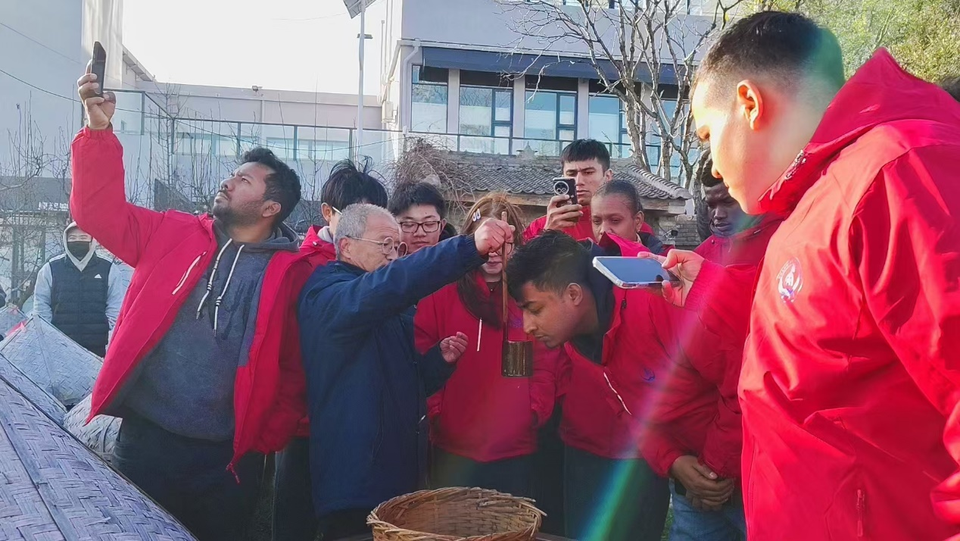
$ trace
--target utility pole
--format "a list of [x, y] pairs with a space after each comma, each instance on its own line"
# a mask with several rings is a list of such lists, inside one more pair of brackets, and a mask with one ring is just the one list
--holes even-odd
[[358, 34], [359, 48], [359, 64], [357, 117], [356, 130], [357, 128], [356, 147], [358, 157], [363, 144], [363, 118], [364, 84], [364, 63], [365, 41], [368, 39], [372, 39], [372, 35], [366, 34], [365, 25], [365, 9], [377, 0], [343, 0], [351, 17], [360, 16], [360, 33]]

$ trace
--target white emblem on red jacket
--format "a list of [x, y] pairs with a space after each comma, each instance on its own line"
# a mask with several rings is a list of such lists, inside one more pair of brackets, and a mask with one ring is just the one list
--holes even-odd
[[800, 262], [797, 258], [791, 258], [782, 268], [778, 276], [778, 291], [783, 302], [793, 302], [803, 287], [803, 274]]

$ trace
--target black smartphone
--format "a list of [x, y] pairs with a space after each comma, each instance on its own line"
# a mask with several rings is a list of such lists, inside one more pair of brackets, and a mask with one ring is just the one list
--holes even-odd
[[553, 179], [553, 190], [556, 195], [569, 195], [571, 199], [565, 204], [570, 205], [580, 204], [578, 202], [576, 188], [576, 181], [574, 178], [566, 177], [557, 177]]
[[92, 71], [97, 77], [96, 81], [99, 85], [98, 96], [102, 97], [104, 92], [105, 80], [106, 54], [105, 50], [99, 41], [95, 41], [93, 49], [92, 64]]
[[642, 259], [634, 257], [601, 256], [593, 258], [593, 266], [618, 287], [623, 289], [654, 288], [662, 287], [664, 282], [671, 282], [678, 286], [680, 282], [678, 278], [664, 269], [658, 261], [651, 259]]

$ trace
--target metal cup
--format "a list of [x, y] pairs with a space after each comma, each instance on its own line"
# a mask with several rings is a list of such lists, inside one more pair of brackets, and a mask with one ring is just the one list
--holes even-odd
[[502, 351], [502, 361], [501, 372], [503, 377], [531, 377], [533, 374], [533, 342], [529, 341], [504, 341]]

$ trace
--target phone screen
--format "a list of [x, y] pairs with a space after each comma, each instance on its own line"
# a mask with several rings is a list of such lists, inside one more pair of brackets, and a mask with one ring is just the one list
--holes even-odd
[[650, 259], [642, 259], [634, 257], [596, 257], [593, 266], [619, 287], [629, 288], [634, 287], [658, 287], [664, 282], [669, 281], [678, 282], [676, 278], [662, 267], [658, 261]]

